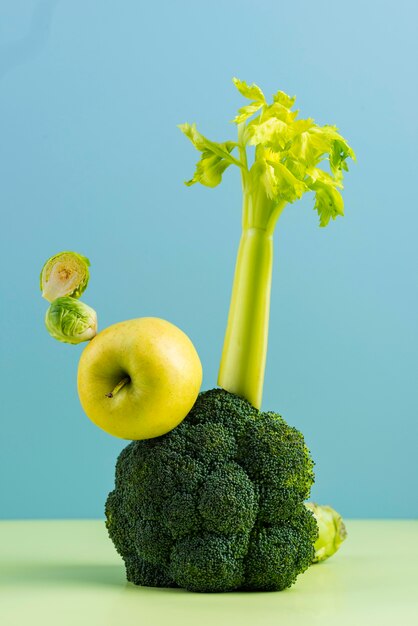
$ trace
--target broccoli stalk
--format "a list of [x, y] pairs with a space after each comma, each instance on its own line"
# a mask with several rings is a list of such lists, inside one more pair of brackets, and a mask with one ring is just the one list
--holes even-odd
[[[238, 142], [214, 143], [199, 133], [194, 125], [184, 124], [179, 127], [202, 154], [193, 178], [185, 184], [199, 183], [211, 187], [218, 185], [226, 168], [233, 164], [241, 169], [243, 197], [242, 233], [238, 252], [227, 326], [218, 378], [219, 386], [246, 399], [257, 408], [261, 407], [267, 349], [273, 255], [273, 234], [277, 221], [285, 206], [300, 198], [307, 191], [315, 192], [315, 206], [320, 218], [320, 226], [324, 227], [338, 215], [344, 215], [343, 199], [338, 190], [342, 188], [343, 171], [347, 169], [346, 158], [356, 158], [353, 151], [334, 126], [319, 126], [311, 119], [297, 119], [297, 111], [291, 111], [295, 100], [279, 90], [274, 96], [272, 104], [268, 104], [260, 87], [233, 79], [238, 91], [251, 102], [240, 109], [234, 121], [238, 127]], [[249, 164], [247, 149], [250, 145], [255, 147], [253, 163]], [[316, 166], [325, 160], [329, 161], [330, 174]], [[233, 150], [238, 151], [238, 158], [232, 155]]]

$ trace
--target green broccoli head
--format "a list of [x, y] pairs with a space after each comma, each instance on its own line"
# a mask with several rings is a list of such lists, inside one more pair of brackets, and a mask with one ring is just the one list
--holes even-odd
[[190, 413], [177, 428], [159, 438], [132, 442], [121, 452], [116, 465], [115, 489], [109, 494], [106, 505], [106, 523], [110, 537], [125, 562], [128, 580], [138, 585], [155, 586], [177, 586], [200, 592], [217, 592], [241, 589], [254, 590], [281, 590], [293, 584], [297, 576], [308, 568], [314, 557], [314, 544], [317, 538], [317, 526], [313, 515], [302, 503], [309, 495], [314, 478], [313, 464], [301, 433], [290, 426], [277, 414], [260, 412], [244, 399], [221, 389], [215, 389], [200, 394]]

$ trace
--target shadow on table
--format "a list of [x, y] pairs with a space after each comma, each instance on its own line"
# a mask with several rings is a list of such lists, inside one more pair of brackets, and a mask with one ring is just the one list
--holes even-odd
[[125, 571], [123, 565], [101, 564], [76, 564], [54, 563], [28, 563], [26, 564], [10, 564], [10, 566], [3, 566], [0, 576], [0, 585], [31, 585], [35, 584], [58, 585], [62, 584], [69, 585], [73, 584], [76, 585], [84, 584], [90, 586], [115, 586], [120, 587], [126, 585]]

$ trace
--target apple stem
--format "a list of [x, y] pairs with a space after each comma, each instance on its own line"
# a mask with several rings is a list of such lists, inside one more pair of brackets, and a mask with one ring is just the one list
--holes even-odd
[[123, 378], [115, 387], [112, 391], [106, 394], [104, 395], [109, 398], [113, 398], [125, 385], [131, 381], [130, 376]]

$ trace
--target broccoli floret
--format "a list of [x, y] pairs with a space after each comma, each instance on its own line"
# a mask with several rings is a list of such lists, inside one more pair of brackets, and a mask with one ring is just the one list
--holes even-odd
[[231, 536], [224, 534], [203, 532], [198, 535], [185, 537], [174, 545], [171, 558], [170, 572], [173, 580], [180, 586], [192, 591], [203, 592], [220, 592], [238, 589], [243, 585], [245, 578], [245, 557], [247, 545], [245, 536]]
[[314, 479], [313, 464], [301, 433], [291, 427], [277, 414], [260, 412], [244, 399], [221, 389], [215, 389], [200, 394], [190, 413], [177, 428], [159, 438], [132, 442], [120, 453], [116, 467], [115, 489], [109, 494], [106, 505], [107, 528], [117, 550], [124, 559], [128, 580], [138, 585], [155, 586], [177, 586], [200, 592], [217, 592], [241, 589], [262, 590], [280, 590], [290, 586], [313, 561], [317, 527], [312, 513], [303, 505]]
[[249, 533], [253, 527], [257, 517], [258, 503], [258, 498], [255, 487], [248, 475], [236, 462], [222, 464], [212, 471], [203, 485], [198, 496], [198, 510], [202, 519], [202, 527], [209, 531], [228, 535], [238, 533]]

